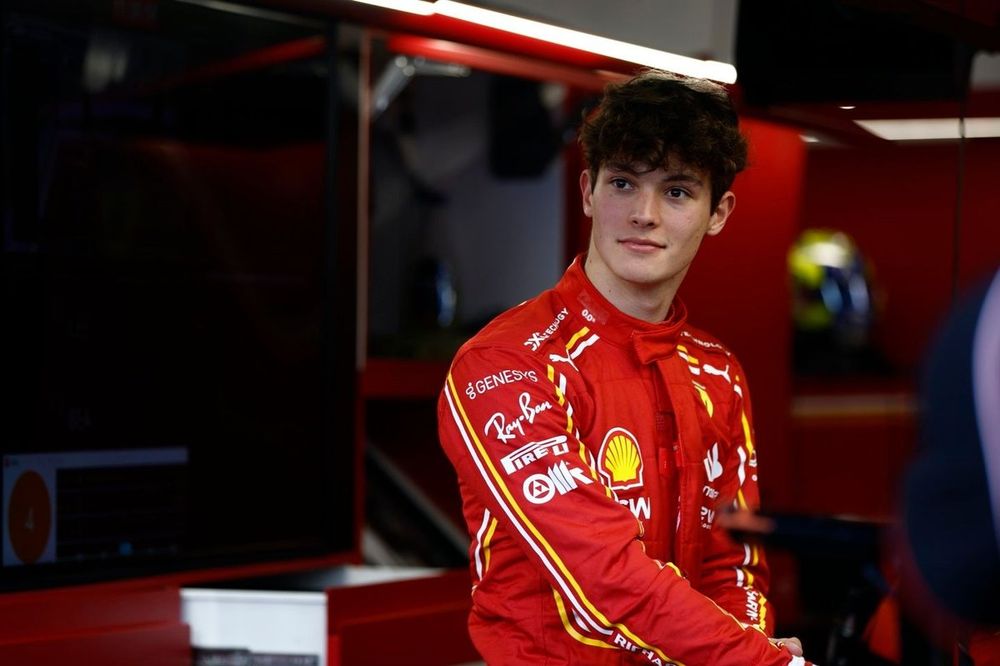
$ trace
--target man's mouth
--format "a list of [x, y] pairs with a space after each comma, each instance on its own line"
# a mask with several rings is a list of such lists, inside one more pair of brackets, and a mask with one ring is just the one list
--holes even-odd
[[657, 250], [664, 249], [666, 246], [645, 238], [625, 238], [618, 241], [620, 244], [631, 250], [645, 252], [651, 252]]

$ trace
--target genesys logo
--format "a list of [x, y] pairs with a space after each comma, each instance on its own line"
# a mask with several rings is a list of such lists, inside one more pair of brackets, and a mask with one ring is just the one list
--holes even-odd
[[534, 504], [539, 505], [547, 503], [557, 495], [564, 495], [576, 489], [582, 485], [589, 485], [594, 482], [582, 469], [568, 465], [565, 460], [548, 468], [545, 474], [534, 474], [525, 479], [522, 488], [525, 499]]
[[527, 380], [534, 382], [538, 382], [538, 377], [535, 370], [526, 370], [506, 369], [486, 376], [474, 382], [469, 382], [465, 390], [466, 395], [472, 400], [498, 387]]
[[501, 459], [502, 468], [509, 474], [519, 470], [537, 461], [550, 456], [559, 456], [568, 452], [569, 448], [567, 436], [559, 435], [541, 441], [525, 444]]
[[624, 428], [616, 427], [608, 431], [604, 439], [598, 454], [598, 470], [606, 485], [615, 490], [624, 490], [641, 487], [643, 483], [643, 462], [640, 448], [635, 436]]

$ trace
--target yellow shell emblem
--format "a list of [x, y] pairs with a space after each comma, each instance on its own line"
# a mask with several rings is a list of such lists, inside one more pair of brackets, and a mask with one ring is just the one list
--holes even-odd
[[642, 458], [639, 446], [634, 435], [622, 428], [614, 428], [606, 434], [599, 455], [599, 470], [607, 485], [613, 489], [620, 490], [642, 486]]

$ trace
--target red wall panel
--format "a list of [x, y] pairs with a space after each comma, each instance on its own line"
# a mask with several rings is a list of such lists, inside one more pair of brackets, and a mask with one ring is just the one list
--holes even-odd
[[[874, 285], [885, 297], [875, 342], [895, 370], [896, 376], [877, 381], [860, 377], [839, 378], [836, 382], [811, 378], [808, 388], [815, 398], [867, 391], [876, 399], [887, 390], [913, 398], [927, 347], [951, 305], [953, 285], [961, 293], [983, 279], [1000, 264], [1000, 152], [1000, 140], [972, 140], [961, 150], [957, 142], [887, 143], [860, 148], [820, 146], [808, 150], [801, 227], [833, 227], [850, 233], [874, 268]], [[792, 422], [796, 498], [801, 511], [820, 513], [850, 513], [872, 518], [892, 516], [899, 493], [899, 483], [917, 443], [919, 414], [889, 412], [856, 418], [847, 414], [828, 419], [800, 418]], [[956, 214], [962, 213], [956, 234]]]
[[895, 515], [905, 462], [912, 455], [915, 438], [915, 423], [910, 416], [903, 414], [882, 414], [869, 416], [823, 419], [797, 419], [792, 422], [791, 436], [796, 448], [796, 473], [792, 480], [801, 510], [810, 513], [824, 515], [849, 515], [871, 520], [886, 520]]
[[[879, 335], [880, 346], [891, 362], [904, 371], [917, 367], [932, 334], [951, 303], [954, 236], [958, 186], [959, 148], [955, 142], [902, 145], [898, 144], [861, 148], [818, 148], [809, 151], [802, 219], [803, 227], [835, 227], [852, 235], [875, 269], [876, 284], [885, 294], [885, 305]], [[993, 140], [971, 140], [966, 147], [959, 250], [958, 285], [962, 291], [1000, 263], [1000, 187], [1000, 142]]]
[[1000, 139], [969, 141], [965, 149], [965, 159], [964, 184], [961, 198], [963, 219], [960, 231], [959, 272], [959, 289], [966, 289], [977, 282], [983, 280], [1000, 266]]

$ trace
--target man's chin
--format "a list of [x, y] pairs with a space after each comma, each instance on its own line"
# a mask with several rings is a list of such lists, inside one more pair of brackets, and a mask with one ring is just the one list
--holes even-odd
[[633, 270], [620, 273], [620, 278], [634, 288], [639, 289], [650, 289], [662, 285], [665, 281], [665, 277], [661, 272], [647, 271], [637, 271]]

